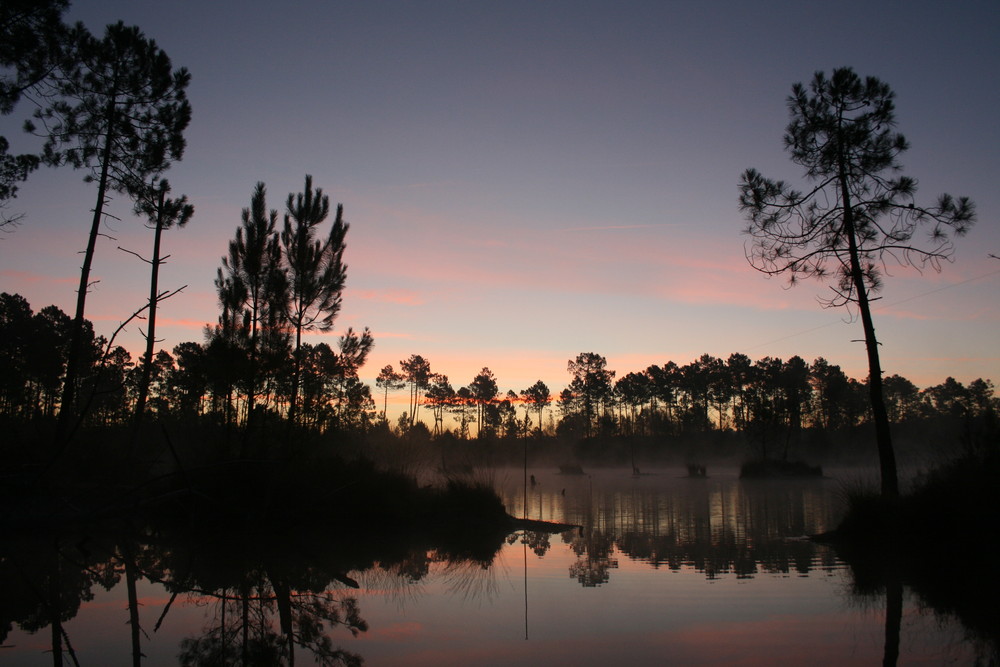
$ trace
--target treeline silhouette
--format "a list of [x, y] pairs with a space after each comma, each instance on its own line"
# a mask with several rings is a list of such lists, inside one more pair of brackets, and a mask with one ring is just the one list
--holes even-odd
[[[202, 421], [241, 430], [250, 426], [250, 409], [261, 425], [287, 423], [294, 392], [298, 391], [298, 427], [315, 432], [412, 439], [492, 440], [524, 438], [597, 441], [612, 438], [671, 438], [723, 432], [742, 434], [757, 457], [784, 459], [807, 432], [839, 433], [866, 426], [871, 420], [866, 383], [848, 377], [840, 367], [820, 357], [809, 364], [800, 357], [752, 359], [737, 352], [724, 359], [706, 354], [685, 365], [669, 362], [619, 376], [598, 353], [583, 353], [568, 362], [569, 384], [553, 397], [542, 380], [518, 392], [502, 393], [493, 371], [486, 367], [466, 385], [454, 390], [447, 376], [432, 371], [430, 361], [417, 354], [400, 362], [400, 372], [383, 367], [375, 383], [382, 405], [377, 407], [371, 389], [357, 373], [372, 343], [371, 335], [348, 330], [335, 345], [301, 343], [300, 381], [295, 389], [293, 349], [286, 344], [253, 360], [251, 350], [219, 335], [219, 327], [206, 330], [206, 343], [186, 342], [155, 354], [146, 404], [153, 419]], [[6, 423], [39, 424], [55, 418], [68, 361], [71, 318], [54, 305], [35, 312], [21, 295], [0, 293], [0, 415]], [[995, 429], [999, 403], [990, 380], [980, 378], [966, 385], [950, 377], [940, 384], [922, 389], [899, 374], [884, 378], [886, 401], [893, 424], [933, 424], [940, 434], [958, 438], [970, 448], [978, 448]], [[85, 424], [94, 427], [128, 424], [142, 385], [142, 369], [127, 350], [96, 334], [88, 321], [76, 379], [79, 394], [90, 407]], [[403, 390], [409, 394], [409, 408], [390, 424], [386, 412], [389, 394]]]

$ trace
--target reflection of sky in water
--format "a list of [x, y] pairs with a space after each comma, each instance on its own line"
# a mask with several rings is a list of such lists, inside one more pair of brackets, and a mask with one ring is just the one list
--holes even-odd
[[[633, 479], [624, 471], [596, 471], [593, 476], [569, 477], [538, 471], [529, 496], [533, 517], [570, 521], [595, 520], [583, 534], [551, 535], [543, 558], [514, 538], [503, 546], [492, 568], [431, 562], [428, 573], [415, 582], [383, 569], [349, 574], [361, 583], [361, 590], [338, 589], [338, 595], [355, 595], [370, 630], [354, 640], [344, 628], [332, 629], [333, 644], [363, 657], [369, 665], [587, 665], [628, 664], [819, 665], [880, 664], [883, 656], [885, 599], [850, 597], [850, 572], [824, 547], [780, 539], [826, 528], [839, 511], [840, 484], [834, 480], [772, 484], [738, 482], [734, 472], [710, 470], [708, 480], [686, 480], [679, 472]], [[65, 626], [81, 664], [130, 664], [126, 597], [123, 583], [109, 593], [95, 587], [95, 597]], [[196, 597], [179, 596], [158, 632], [151, 630], [170, 597], [159, 587], [142, 580], [139, 585], [146, 665], [175, 664], [183, 638], [198, 636], [215, 616], [218, 607]], [[971, 658], [959, 627], [941, 622], [906, 594], [899, 664], [967, 663]], [[1, 657], [25, 665], [51, 665], [48, 628], [32, 636], [13, 632]], [[678, 549], [673, 567], [630, 558], [623, 550], [622, 534]], [[519, 511], [520, 472], [497, 476], [513, 513]], [[597, 586], [583, 586], [577, 574], [597, 563], [613, 563]], [[736, 574], [733, 556], [760, 559], [749, 573]], [[313, 664], [311, 655], [297, 647], [296, 663]]]
[[[729, 574], [713, 581], [687, 566], [678, 572], [658, 570], [618, 555], [619, 565], [606, 586], [583, 588], [567, 574], [577, 558], [558, 538], [544, 559], [528, 553], [528, 642], [524, 641], [523, 551], [520, 543], [503, 548], [496, 598], [469, 600], [441, 594], [446, 585], [439, 580], [425, 586], [426, 595], [404, 603], [402, 615], [395, 600], [362, 602], [371, 629], [357, 649], [372, 665], [425, 665], [458, 664], [501, 665], [713, 664], [736, 665], [820, 665], [881, 664], [883, 645], [883, 600], [876, 600], [867, 609], [841, 595], [850, 580], [845, 570], [813, 571], [808, 576], [763, 574], [744, 580]], [[910, 600], [906, 609], [901, 664], [940, 663], [943, 657], [963, 657], [957, 629], [941, 628], [932, 615], [918, 613]]]

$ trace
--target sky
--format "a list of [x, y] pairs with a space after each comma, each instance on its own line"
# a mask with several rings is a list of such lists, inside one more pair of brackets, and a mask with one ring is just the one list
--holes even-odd
[[[202, 327], [219, 316], [213, 279], [258, 180], [267, 185], [268, 205], [283, 214], [288, 193], [301, 192], [306, 174], [346, 211], [348, 281], [334, 333], [306, 338], [331, 343], [348, 327], [370, 327], [377, 343], [361, 377], [371, 383], [381, 367], [420, 353], [456, 387], [468, 384], [484, 365], [493, 370], [501, 390], [522, 390], [541, 378], [555, 394], [568, 384], [567, 361], [586, 351], [602, 354], [619, 376], [671, 360], [683, 366], [703, 354], [825, 358], [858, 379], [867, 375], [862, 328], [845, 310], [820, 307], [828, 286], [809, 281], [792, 289], [751, 269], [744, 256], [743, 218], [737, 206], [740, 174], [749, 167], [796, 184], [803, 181], [781, 145], [791, 84], [843, 65], [884, 80], [896, 93], [898, 129], [912, 144], [900, 162], [919, 183], [918, 201], [931, 204], [942, 191], [974, 199], [979, 219], [940, 274], [891, 265], [874, 314], [884, 370], [927, 388], [951, 376], [965, 383], [982, 376], [1000, 382], [1000, 267], [999, 190], [1000, 6], [993, 0], [890, 2], [416, 2], [75, 0], [67, 16], [97, 33], [116, 20], [137, 25], [193, 76], [188, 92], [193, 111], [184, 157], [166, 173], [175, 193], [192, 201], [196, 214], [187, 227], [166, 233], [161, 288], [186, 288], [161, 306], [157, 329], [161, 349], [202, 337]], [[66, 167], [35, 172], [4, 212], [25, 215], [17, 228], [0, 236], [0, 291], [23, 294], [36, 311], [52, 303], [71, 314], [96, 188]], [[149, 256], [153, 235], [118, 197], [98, 248], [86, 316], [107, 336], [148, 298], [148, 267], [124, 249]], [[39, 143], [18, 129], [31, 108], [22, 104], [0, 126], [16, 150], [33, 150]], [[117, 339], [137, 357], [144, 344], [140, 327], [131, 324]]]

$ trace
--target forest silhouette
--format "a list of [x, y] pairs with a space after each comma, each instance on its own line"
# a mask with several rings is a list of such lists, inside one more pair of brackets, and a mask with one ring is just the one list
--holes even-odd
[[[302, 344], [297, 427], [313, 434], [336, 452], [338, 442], [436, 440], [505, 443], [514, 455], [522, 439], [529, 439], [536, 454], [568, 444], [605, 462], [619, 462], [626, 441], [643, 441], [645, 455], [661, 460], [714, 455], [711, 443], [728, 438], [730, 452], [767, 459], [786, 459], [804, 449], [835, 459], [838, 444], [872, 427], [866, 383], [847, 376], [840, 367], [820, 357], [809, 364], [799, 357], [752, 359], [736, 352], [724, 360], [706, 354], [682, 366], [672, 362], [617, 376], [601, 355], [587, 352], [567, 362], [569, 383], [554, 397], [542, 381], [520, 391], [503, 392], [487, 366], [467, 385], [455, 390], [446, 375], [433, 372], [428, 360], [417, 354], [400, 362], [401, 374], [383, 367], [378, 384], [386, 401], [390, 391], [408, 391], [411, 408], [392, 424], [357, 373], [372, 343], [371, 333], [347, 331], [335, 346]], [[156, 423], [196, 425], [231, 433], [232, 439], [269, 432], [288, 422], [294, 382], [294, 352], [286, 336], [277, 349], [255, 354], [252, 347], [224, 337], [221, 324], [207, 331], [207, 342], [186, 342], [153, 355], [145, 408]], [[53, 305], [34, 312], [23, 296], [0, 294], [0, 415], [13, 433], [38, 433], [56, 420], [70, 343], [71, 318]], [[959, 442], [969, 453], [989, 447], [999, 407], [990, 380], [978, 379], [966, 385], [951, 378], [923, 390], [902, 376], [892, 375], [884, 379], [884, 394], [891, 424], [927, 445], [940, 440]], [[144, 367], [124, 349], [98, 334], [85, 322], [84, 353], [77, 374], [78, 392], [90, 406], [84, 424], [91, 429], [124, 429], [132, 423], [143, 386]], [[420, 408], [434, 420], [430, 427], [416, 417]], [[600, 447], [609, 448], [611, 456], [601, 456]], [[845, 451], [856, 458], [858, 449]]]

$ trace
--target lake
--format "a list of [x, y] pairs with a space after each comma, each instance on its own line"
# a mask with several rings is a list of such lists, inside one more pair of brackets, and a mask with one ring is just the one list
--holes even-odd
[[[458, 540], [429, 544], [412, 535], [398, 541], [390, 529], [363, 549], [351, 535], [285, 536], [262, 546], [210, 534], [178, 539], [152, 530], [122, 541], [100, 533], [26, 537], [23, 546], [6, 549], [0, 562], [0, 631], [6, 626], [0, 664], [58, 665], [60, 645], [62, 665], [132, 665], [134, 640], [142, 650], [142, 664], [239, 664], [245, 654], [253, 664], [288, 663], [282, 638], [295, 636], [294, 663], [349, 664], [361, 658], [367, 665], [606, 665], [610, 664], [773, 665], [922, 664], [971, 664], [996, 658], [996, 645], [974, 638], [956, 618], [936, 611], [902, 581], [860, 583], [832, 548], [803, 539], [834, 528], [843, 510], [844, 491], [859, 475], [850, 471], [827, 471], [827, 479], [741, 482], [735, 469], [709, 469], [707, 479], [687, 478], [685, 469], [671, 467], [634, 476], [630, 470], [589, 470], [582, 475], [535, 468], [526, 487], [522, 470], [500, 470], [477, 474], [495, 485], [511, 515], [581, 526], [566, 532], [519, 531], [486, 545]], [[137, 602], [139, 630], [133, 639], [128, 603], [130, 582]], [[62, 609], [58, 623], [51, 623], [52, 608]]]

